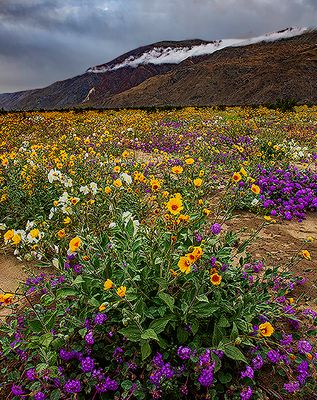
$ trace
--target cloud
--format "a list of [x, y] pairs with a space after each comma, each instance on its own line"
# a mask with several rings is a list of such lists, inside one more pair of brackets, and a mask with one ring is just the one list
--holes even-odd
[[0, 0], [0, 92], [10, 91], [45, 86], [57, 80], [65, 79], [84, 72], [88, 67], [104, 63], [123, 53], [139, 46], [167, 39], [174, 40], [197, 38], [209, 40], [225, 38], [245, 38], [292, 26], [315, 26], [317, 19], [317, 2], [313, 0], [232, 0], [56, 0]]

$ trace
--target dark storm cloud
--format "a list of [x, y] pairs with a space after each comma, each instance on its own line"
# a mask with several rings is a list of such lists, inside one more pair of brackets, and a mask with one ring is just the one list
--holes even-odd
[[280, 29], [290, 26], [315, 26], [317, 19], [317, 0], [240, 0], [21, 0], [0, 0], [0, 92], [11, 91], [44, 86], [56, 81], [82, 73], [90, 66], [102, 63], [138, 46], [162, 40], [170, 39], [177, 40], [191, 38], [215, 39], [233, 37], [246, 37]]

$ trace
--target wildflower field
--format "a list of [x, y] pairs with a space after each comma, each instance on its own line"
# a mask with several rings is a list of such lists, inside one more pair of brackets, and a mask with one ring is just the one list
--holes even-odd
[[7, 257], [15, 257], [30, 266], [27, 279], [14, 291], [0, 290], [0, 307], [7, 312], [0, 324], [0, 399], [93, 399], [194, 399], [295, 399], [317, 400], [316, 370], [317, 362], [316, 250], [317, 170], [317, 107], [301, 106], [291, 113], [263, 108], [186, 109], [149, 112], [143, 110], [11, 113], [0, 115], [0, 251]]

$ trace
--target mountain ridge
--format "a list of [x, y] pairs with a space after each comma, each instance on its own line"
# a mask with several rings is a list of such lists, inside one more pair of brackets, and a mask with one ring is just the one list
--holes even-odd
[[177, 106], [190, 105], [196, 106], [224, 104], [228, 105], [261, 104], [276, 100], [276, 98], [293, 98], [300, 103], [309, 102], [317, 102], [317, 30], [304, 28], [288, 28], [288, 29], [248, 39], [228, 39], [213, 41], [197, 39], [178, 41], [161, 41], [132, 50], [108, 62], [88, 69], [83, 74], [54, 83], [44, 88], [28, 90], [12, 93], [0, 94], [0, 109], [13, 110], [58, 109], [76, 107], [116, 108], [173, 105]]

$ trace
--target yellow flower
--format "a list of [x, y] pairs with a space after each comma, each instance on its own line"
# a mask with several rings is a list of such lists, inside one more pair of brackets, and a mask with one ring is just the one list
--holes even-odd
[[13, 299], [13, 297], [14, 295], [10, 293], [6, 293], [4, 294], [0, 294], [0, 303], [3, 303], [4, 305], [8, 305], [12, 303]]
[[98, 311], [104, 311], [106, 309], [106, 305], [105, 304], [101, 304], [98, 309], [100, 310]]
[[307, 250], [302, 250], [300, 253], [300, 254], [303, 258], [307, 260], [311, 260], [311, 256], [309, 251]]
[[204, 173], [204, 170], [200, 170], [199, 175], [199, 177], [203, 177]]
[[233, 181], [238, 182], [242, 179], [241, 174], [239, 172], [235, 172], [232, 177]]
[[178, 262], [178, 266], [181, 271], [182, 272], [188, 274], [190, 272], [191, 260], [186, 256], [181, 256]]
[[151, 183], [152, 190], [155, 191], [159, 189], [160, 189], [161, 186], [159, 181], [157, 179], [153, 179], [149, 182]]
[[14, 234], [14, 230], [12, 229], [13, 230], [8, 230], [4, 235], [4, 239], [7, 241], [11, 240], [13, 238]]
[[122, 298], [125, 296], [127, 288], [124, 286], [120, 286], [117, 290], [117, 295]]
[[222, 280], [221, 274], [220, 276], [217, 272], [215, 273], [214, 273], [210, 276], [210, 280], [213, 285], [218, 286], [219, 286]]
[[65, 234], [65, 229], [62, 229], [58, 231], [57, 235], [61, 240], [64, 236], [65, 238], [66, 232]]
[[269, 337], [274, 333], [274, 329], [272, 325], [268, 322], [266, 322], [264, 323], [259, 325], [259, 333], [260, 335], [265, 337]]
[[70, 223], [71, 221], [70, 216], [69, 218], [68, 216], [64, 218], [63, 222], [65, 225]]
[[188, 222], [190, 220], [190, 216], [188, 215], [180, 214], [180, 216], [178, 218], [179, 221], [182, 222]]
[[175, 166], [173, 166], [171, 170], [174, 174], [178, 174], [177, 175], [182, 173], [183, 172], [183, 168], [181, 166], [177, 165]]
[[202, 256], [203, 252], [202, 248], [200, 246], [196, 246], [192, 252], [198, 260], [201, 256]]
[[192, 165], [194, 163], [194, 159], [192, 158], [187, 158], [185, 161], [186, 164], [188, 165]]
[[78, 198], [72, 197], [74, 198], [70, 198], [70, 202], [74, 205], [75, 205], [79, 202], [79, 198]]
[[314, 237], [310, 236], [309, 235], [306, 239], [307, 242], [312, 243], [314, 242]]
[[115, 166], [113, 169], [113, 171], [118, 173], [119, 171], [120, 173], [120, 168], [121, 170], [120, 166]]
[[201, 186], [203, 181], [202, 180], [201, 178], [197, 178], [193, 180], [195, 187], [200, 187]]
[[180, 213], [183, 209], [181, 196], [176, 194], [175, 196], [170, 198], [170, 199], [166, 205], [171, 214], [176, 215]]
[[81, 239], [78, 237], [76, 237], [72, 239], [71, 240], [69, 244], [69, 248], [71, 252], [76, 252], [80, 246], [81, 244]]
[[122, 156], [123, 158], [127, 158], [129, 155], [129, 153], [126, 149], [124, 152], [123, 150]]
[[247, 175], [247, 173], [245, 169], [243, 168], [245, 167], [241, 167], [240, 172], [245, 178]]
[[106, 194], [110, 194], [111, 192], [111, 188], [108, 186], [106, 186], [104, 190]]
[[122, 181], [119, 179], [118, 179], [114, 181], [113, 184], [114, 186], [118, 188], [122, 187]]
[[269, 222], [272, 220], [271, 216], [264, 216], [264, 219]]
[[113, 282], [109, 279], [107, 279], [104, 283], [104, 290], [108, 290], [112, 288], [114, 286]]
[[251, 189], [252, 192], [256, 194], [259, 194], [260, 192], [260, 187], [258, 185], [252, 184]]
[[12, 237], [12, 242], [16, 245], [17, 245], [21, 242], [22, 238], [21, 235], [17, 234], [13, 234], [15, 235]]
[[204, 214], [208, 216], [211, 212], [212, 211], [206, 208], [204, 208], [203, 211]]
[[30, 236], [33, 238], [35, 238], [39, 236], [40, 231], [36, 228], [32, 229], [30, 232]]

